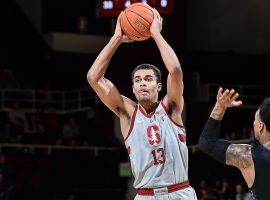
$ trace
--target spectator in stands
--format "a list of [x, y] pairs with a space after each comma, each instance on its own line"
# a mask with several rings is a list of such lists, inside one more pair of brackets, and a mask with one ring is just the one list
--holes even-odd
[[215, 198], [213, 194], [213, 187], [208, 185], [206, 181], [205, 180], [201, 180], [198, 190], [198, 199], [201, 200], [215, 200]]
[[49, 136], [48, 136], [46, 121], [44, 117], [45, 117], [44, 115], [44, 111], [43, 109], [39, 109], [39, 110], [36, 115], [36, 120], [37, 134], [39, 142], [40, 143], [44, 144], [48, 143], [48, 140]]
[[36, 131], [37, 127], [36, 122], [36, 118], [35, 114], [34, 114], [30, 116], [29, 123], [27, 120], [25, 127], [24, 133], [22, 139], [24, 144], [25, 143], [31, 143], [31, 142], [36, 136]]
[[230, 199], [231, 195], [231, 190], [229, 186], [229, 184], [226, 178], [223, 178], [222, 182], [221, 183], [221, 190], [220, 192], [221, 196], [221, 200], [225, 200]]
[[51, 143], [56, 140], [59, 136], [58, 134], [59, 130], [59, 125], [58, 118], [55, 112], [55, 109], [51, 106], [49, 109], [49, 110], [46, 121], [47, 126], [48, 136], [50, 143]]
[[202, 190], [206, 190], [207, 184], [205, 180], [201, 180], [199, 185], [198, 192], [199, 190], [198, 197], [200, 194], [201, 189]]
[[78, 143], [80, 136], [80, 129], [76, 122], [74, 117], [70, 117], [67, 122], [63, 126], [63, 132], [62, 130], [63, 137], [63, 141], [61, 141], [65, 144], [70, 144], [74, 145], [76, 142], [77, 141]]
[[12, 134], [16, 137], [22, 134], [22, 132], [24, 132], [26, 124], [26, 113], [22, 110], [21, 110], [18, 102], [15, 102], [9, 112], [9, 118], [11, 133]]
[[225, 133], [224, 138], [227, 140], [231, 140], [231, 136], [230, 132], [226, 132], [228, 133]]
[[[81, 133], [83, 141], [84, 144], [86, 145], [91, 144], [91, 143], [96, 145], [98, 143], [98, 139], [97, 136], [93, 137], [93, 133], [94, 135], [97, 130], [96, 129], [94, 118], [95, 118], [95, 111], [93, 107], [90, 107], [86, 113], [85, 112], [80, 122], [80, 127], [81, 127], [83, 131]], [[100, 137], [99, 135], [98, 137]]]
[[221, 199], [221, 181], [220, 180], [216, 180], [215, 182], [214, 189], [214, 195], [216, 198], [217, 199]]
[[31, 143], [31, 141], [37, 142], [37, 139], [39, 139], [39, 141], [44, 137], [45, 131], [46, 133], [45, 127], [41, 120], [40, 116], [36, 114], [32, 114], [30, 117], [29, 123], [28, 120], [25, 127], [25, 133], [23, 137], [25, 143]]
[[[250, 133], [247, 127], [243, 126], [245, 127], [242, 127], [241, 133], [242, 132], [241, 136], [242, 134], [242, 139], [246, 139], [250, 138]], [[239, 135], [240, 135], [240, 134], [239, 133]]]
[[230, 134], [230, 139], [233, 140], [242, 139], [238, 137], [236, 137], [236, 132], [234, 131], [233, 130]]
[[27, 124], [25, 131], [26, 132], [34, 134], [41, 134], [45, 133], [45, 128], [40, 118], [37, 114], [32, 114], [30, 117], [30, 122], [28, 123]]
[[233, 195], [232, 198], [234, 200], [243, 200], [244, 198], [244, 189], [242, 185], [240, 184], [236, 184], [235, 186], [235, 190]]

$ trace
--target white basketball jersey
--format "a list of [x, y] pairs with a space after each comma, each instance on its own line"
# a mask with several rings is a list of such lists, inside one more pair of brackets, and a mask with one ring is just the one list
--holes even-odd
[[183, 182], [188, 180], [188, 149], [186, 145], [186, 135], [184, 127], [174, 122], [167, 112], [165, 107], [161, 101], [155, 111], [149, 115], [144, 113], [139, 104], [136, 108], [133, 115], [129, 133], [125, 141], [125, 144], [128, 151], [131, 163], [132, 172], [135, 178], [134, 185], [135, 188], [152, 188], [163, 187]]

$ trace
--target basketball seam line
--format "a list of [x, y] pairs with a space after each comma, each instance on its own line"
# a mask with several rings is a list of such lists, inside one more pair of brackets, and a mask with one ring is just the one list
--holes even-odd
[[[135, 37], [137, 37], [133, 34], [128, 34], [125, 30], [124, 28], [121, 28], [124, 33], [126, 36], [131, 35]], [[121, 27], [123, 27], [122, 17], [121, 16], [120, 23]], [[125, 17], [126, 18], [127, 18], [125, 14], [124, 13]]]
[[[138, 7], [142, 7], [152, 11], [153, 17], [154, 15], [154, 14], [152, 10], [148, 7], [144, 5], [137, 5]], [[134, 12], [131, 10], [127, 9], [126, 12], [129, 11]], [[137, 14], [137, 13], [136, 12], [136, 14]]]
[[[135, 31], [136, 32], [140, 35], [144, 37], [149, 37], [147, 36], [142, 34], [136, 30], [126, 15], [125, 13], [125, 16], [128, 21], [130, 25]], [[133, 34], [132, 33], [132, 35], [133, 35]]]
[[143, 7], [152, 11], [153, 12], [151, 9], [151, 8], [148, 7], [143, 5], [137, 5], [135, 6], [142, 7]]
[[[134, 28], [131, 24], [126, 15], [127, 14], [125, 14], [124, 13], [125, 17], [130, 25], [134, 30], [136, 32], [141, 35], [140, 33], [135, 30], [137, 29], [134, 29]], [[127, 34], [126, 32], [125, 34], [134, 36], [134, 37], [138, 38], [138, 35], [137, 35], [130, 33]]]
[[127, 12], [131, 12], [139, 16], [145, 20], [149, 25], [151, 25], [147, 20], [146, 18], [145, 18], [141, 15], [135, 12], [130, 10], [130, 11]]

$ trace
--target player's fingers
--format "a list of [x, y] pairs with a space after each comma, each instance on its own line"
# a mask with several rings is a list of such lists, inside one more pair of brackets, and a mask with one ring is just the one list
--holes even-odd
[[156, 20], [157, 18], [160, 22], [160, 15], [156, 9], [153, 9], [156, 16]]
[[122, 16], [123, 10], [119, 15], [117, 19], [117, 22], [120, 22], [121, 14]]
[[158, 19], [158, 15], [156, 10], [154, 9], [152, 9], [154, 15], [154, 19]]
[[223, 99], [227, 98], [230, 91], [227, 89], [223, 92], [223, 93], [221, 97]]
[[239, 95], [240, 94], [236, 93], [232, 96], [231, 100], [233, 100], [233, 101], [237, 99], [239, 96]]
[[155, 9], [158, 17], [158, 19], [161, 23], [161, 17], [158, 11]]
[[238, 106], [242, 105], [242, 101], [233, 101], [232, 104], [232, 106]]
[[238, 106], [242, 105], [242, 101], [237, 101], [237, 106]]
[[233, 96], [235, 95], [235, 90], [233, 89], [231, 89], [228, 95], [228, 96], [230, 99], [234, 97]]
[[221, 87], [219, 87], [217, 95], [219, 97], [223, 96], [222, 95], [223, 88]]

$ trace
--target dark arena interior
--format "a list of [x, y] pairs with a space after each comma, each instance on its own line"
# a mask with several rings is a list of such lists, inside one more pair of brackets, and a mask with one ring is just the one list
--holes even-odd
[[[133, 188], [133, 178], [129, 163], [129, 156], [122, 137], [118, 118], [102, 102], [88, 83], [86, 74], [100, 52], [113, 35], [118, 14], [129, 4], [142, 1], [138, 0], [78, 0], [74, 1], [54, 0], [1, 0], [0, 5], [0, 160], [0, 200], [103, 200], [107, 199], [132, 200], [137, 191]], [[187, 135], [187, 142], [189, 158], [189, 167], [188, 172], [190, 184], [195, 190], [199, 200], [249, 200], [247, 185], [238, 169], [218, 162], [202, 152], [198, 147], [198, 141], [206, 121], [216, 101], [216, 93], [219, 87], [232, 88], [239, 92], [243, 105], [238, 108], [229, 109], [225, 115], [222, 127], [222, 138], [238, 143], [252, 144], [254, 139], [253, 126], [254, 114], [262, 100], [270, 94], [270, 81], [268, 71], [270, 64], [270, 17], [268, 1], [242, 1], [222, 0], [218, 1], [170, 0], [150, 0], [144, 1], [158, 10], [163, 18], [162, 35], [175, 51], [180, 61], [183, 72], [185, 107], [182, 115]], [[151, 38], [144, 41], [121, 44], [112, 58], [105, 77], [113, 82], [121, 94], [135, 100], [132, 90], [131, 72], [140, 63], [151, 63], [160, 69], [163, 76], [162, 82], [164, 86], [159, 95], [160, 99], [166, 94], [166, 75], [168, 74], [154, 40]]]

